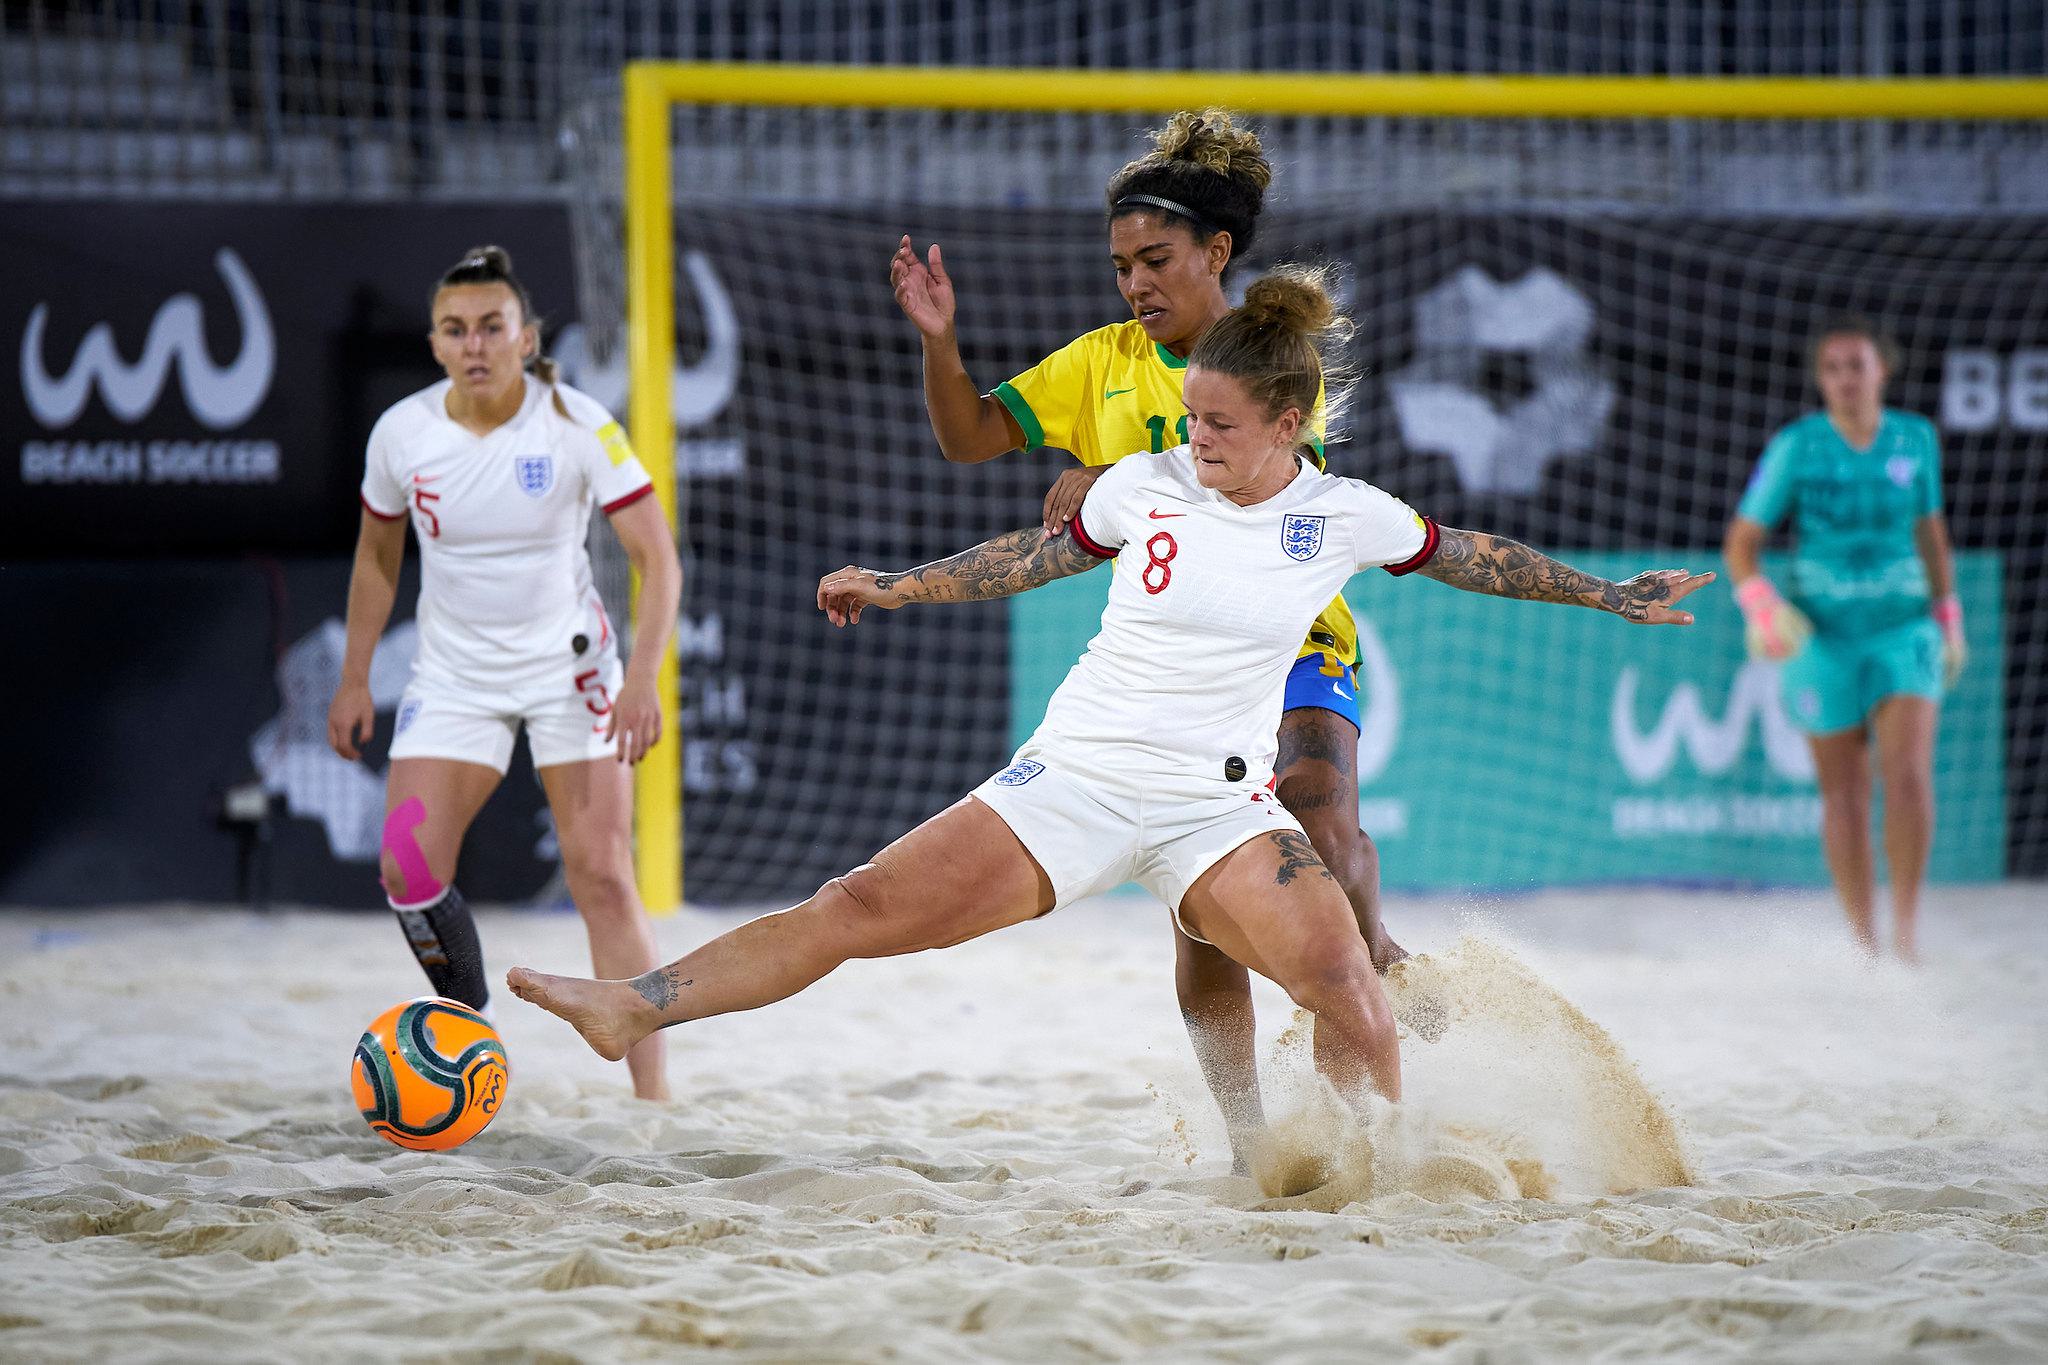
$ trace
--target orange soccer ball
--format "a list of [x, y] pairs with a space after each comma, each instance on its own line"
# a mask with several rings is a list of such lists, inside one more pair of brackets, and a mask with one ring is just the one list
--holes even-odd
[[423, 997], [395, 1005], [372, 1021], [357, 1044], [352, 1065], [352, 1087], [356, 1103], [372, 1130], [398, 1146], [418, 1150], [450, 1150], [479, 1135], [503, 1107], [509, 1076], [504, 1045], [492, 1024], [474, 1008], [447, 998]]

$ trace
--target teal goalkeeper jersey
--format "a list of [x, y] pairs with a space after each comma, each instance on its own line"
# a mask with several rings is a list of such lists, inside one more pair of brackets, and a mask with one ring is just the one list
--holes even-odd
[[1859, 452], [1843, 439], [1824, 412], [1811, 414], [1785, 427], [1768, 444], [1737, 511], [1771, 529], [1790, 516], [1794, 535], [1794, 558], [1784, 593], [1809, 616], [1824, 635], [1860, 637], [1925, 615], [1929, 609], [1929, 585], [1913, 533], [1919, 518], [1941, 511], [1939, 446], [1934, 424], [1919, 415], [1885, 408], [1871, 447]]

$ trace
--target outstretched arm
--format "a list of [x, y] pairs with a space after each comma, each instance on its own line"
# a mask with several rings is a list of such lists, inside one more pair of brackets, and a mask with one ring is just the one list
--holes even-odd
[[923, 347], [924, 390], [931, 426], [947, 461], [969, 463], [986, 461], [1024, 445], [1024, 435], [1001, 402], [983, 394], [967, 372], [959, 351], [955, 326], [955, 290], [944, 268], [940, 247], [934, 242], [927, 261], [921, 262], [905, 234], [891, 262], [891, 283], [898, 304], [918, 329]]
[[1617, 584], [1577, 570], [1515, 541], [1479, 532], [1440, 527], [1440, 544], [1433, 558], [1419, 570], [1423, 575], [1464, 590], [1502, 597], [1584, 606], [1615, 613], [1635, 623], [1690, 625], [1692, 614], [1671, 609], [1675, 603], [1713, 579], [1715, 574], [1693, 575], [1683, 570], [1655, 570]]
[[908, 602], [949, 603], [986, 600], [1014, 595], [1106, 562], [1082, 548], [1068, 532], [1049, 538], [1040, 526], [1032, 526], [996, 537], [959, 554], [903, 572], [886, 574], [850, 565], [820, 580], [817, 604], [837, 626], [857, 623], [865, 606], [876, 606], [892, 610]]

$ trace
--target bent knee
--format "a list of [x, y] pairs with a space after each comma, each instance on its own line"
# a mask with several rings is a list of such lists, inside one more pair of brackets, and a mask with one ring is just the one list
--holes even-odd
[[862, 958], [888, 956], [950, 946], [986, 931], [987, 926], [954, 899], [897, 874], [889, 868], [868, 863], [826, 883], [806, 906], [820, 917], [846, 956]]
[[1320, 1017], [1333, 1016], [1346, 1020], [1374, 1037], [1393, 1037], [1396, 1023], [1390, 1005], [1379, 985], [1368, 955], [1361, 953], [1359, 964], [1349, 964], [1322, 985], [1323, 999], [1321, 1007], [1314, 1012]]
[[1317, 952], [1281, 984], [1298, 1006], [1315, 1012], [1338, 1007], [1355, 1000], [1369, 1000], [1378, 995], [1370, 957], [1361, 938], [1355, 942], [1337, 941]]
[[437, 876], [430, 868], [428, 885], [414, 885], [415, 877], [404, 868], [389, 850], [383, 850], [379, 858], [379, 880], [387, 898], [395, 904], [408, 905], [428, 899], [442, 887], [452, 884], [455, 879], [455, 868], [451, 865], [444, 875]]
[[631, 907], [637, 894], [633, 865], [629, 851], [622, 848], [588, 850], [564, 854], [564, 873], [578, 901]]
[[828, 923], [861, 937], [870, 936], [893, 918], [888, 891], [889, 876], [871, 862], [827, 881], [810, 900], [809, 907]]

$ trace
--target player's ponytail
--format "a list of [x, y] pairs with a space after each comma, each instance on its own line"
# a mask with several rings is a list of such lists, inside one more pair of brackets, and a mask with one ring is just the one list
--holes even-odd
[[1326, 411], [1339, 410], [1351, 373], [1340, 355], [1354, 329], [1333, 300], [1331, 272], [1324, 267], [1283, 266], [1249, 285], [1242, 305], [1212, 325], [1201, 337], [1189, 357], [1189, 366], [1236, 378], [1272, 419], [1294, 406], [1308, 419], [1316, 412], [1318, 392], [1323, 392]]
[[1140, 212], [1162, 213], [1186, 223], [1198, 244], [1207, 243], [1219, 230], [1230, 233], [1233, 259], [1241, 258], [1251, 246], [1273, 172], [1256, 132], [1236, 125], [1228, 112], [1220, 109], [1180, 112], [1153, 134], [1154, 151], [1125, 165], [1110, 179], [1106, 194], [1109, 219]]
[[[514, 272], [510, 253], [497, 245], [481, 245], [472, 248], [440, 277], [434, 291], [436, 297], [442, 289], [460, 285], [500, 283], [509, 288], [519, 303], [523, 325], [541, 326], [543, 320], [535, 311], [527, 288]], [[525, 367], [544, 383], [553, 384], [557, 377], [557, 365], [537, 347], [534, 355], [525, 360]]]

